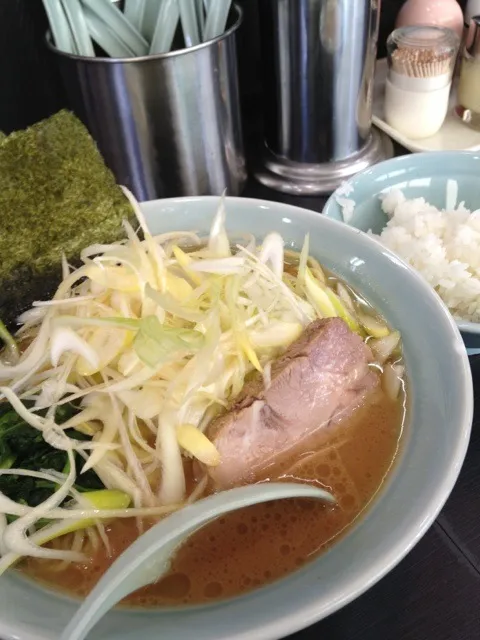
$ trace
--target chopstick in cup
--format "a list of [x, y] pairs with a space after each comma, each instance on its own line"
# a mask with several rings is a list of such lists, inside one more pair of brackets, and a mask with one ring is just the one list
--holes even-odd
[[147, 55], [149, 47], [148, 43], [138, 30], [128, 21], [123, 13], [115, 6], [111, 2], [111, 0], [81, 0], [84, 7], [88, 7], [105, 25], [105, 29], [111, 34], [115, 34], [126, 45], [132, 50], [135, 56], [142, 56]]
[[76, 49], [77, 54], [84, 56], [90, 56], [94, 57], [95, 53], [88, 29], [80, 0], [60, 0], [67, 19]]
[[204, 42], [219, 36], [224, 32], [230, 10], [231, 0], [215, 1], [212, 0], [208, 2], [207, 14], [203, 38]]
[[142, 31], [142, 26], [144, 14], [146, 9], [146, 5], [149, 0], [125, 0], [124, 14], [127, 19], [137, 30]]
[[200, 40], [203, 41], [203, 35], [205, 24], [205, 17], [204, 0], [195, 0], [195, 8]]
[[107, 55], [113, 58], [127, 58], [135, 56], [134, 52], [113, 32], [108, 31], [105, 27], [105, 23], [94, 13], [89, 10], [88, 7], [84, 7], [84, 13], [88, 29], [92, 39], [104, 50]]
[[196, 13], [195, 0], [178, 0], [181, 22], [186, 46], [189, 47], [197, 45], [201, 42], [199, 32]]
[[145, 10], [143, 16], [141, 28], [142, 35], [146, 38], [149, 43], [153, 42], [152, 41], [158, 16], [162, 2], [162, 0], [146, 0]]
[[159, 11], [150, 49], [150, 54], [156, 54], [168, 52], [172, 45], [179, 19], [179, 11], [178, 0], [164, 0]]
[[75, 54], [77, 53], [75, 45], [68, 21], [63, 9], [63, 7], [59, 0], [43, 0], [43, 4], [47, 15], [54, 43], [57, 48], [58, 49], [66, 53]]

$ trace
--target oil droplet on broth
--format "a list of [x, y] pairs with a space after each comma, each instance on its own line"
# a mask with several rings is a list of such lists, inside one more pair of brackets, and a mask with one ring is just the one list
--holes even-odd
[[[334, 508], [319, 502], [304, 500], [289, 500], [267, 503], [232, 513], [212, 523], [195, 534], [179, 551], [173, 561], [170, 573], [157, 583], [144, 588], [129, 598], [129, 605], [150, 606], [198, 603], [232, 597], [279, 578], [300, 567], [333, 542], [340, 533], [344, 531], [376, 492], [396, 452], [401, 422], [400, 414], [395, 418], [392, 403], [365, 407], [369, 419], [359, 411], [358, 419], [344, 428], [349, 430], [349, 438], [343, 440], [340, 448], [330, 448], [323, 453], [318, 451], [293, 465], [296, 479], [315, 483], [319, 487], [331, 488], [340, 503]], [[108, 566], [137, 536], [136, 522], [132, 521], [114, 521], [108, 528], [108, 535], [113, 550], [112, 557], [106, 557], [103, 548], [88, 565], [71, 567], [68, 571], [46, 574], [40, 561], [33, 559], [24, 566], [34, 576], [60, 588], [83, 596], [91, 590]], [[357, 461], [359, 450], [368, 453], [368, 458]], [[382, 422], [391, 427], [382, 431]]]
[[316, 473], [317, 477], [322, 478], [328, 478], [330, 474], [330, 467], [328, 464], [322, 463], [324, 464], [319, 464], [316, 469]]
[[206, 585], [204, 590], [204, 594], [206, 598], [216, 598], [220, 597], [223, 591], [223, 585], [219, 582], [211, 582]]
[[156, 584], [156, 590], [159, 596], [175, 600], [184, 598], [189, 594], [191, 586], [190, 578], [186, 574], [180, 573], [171, 573], [158, 582]]

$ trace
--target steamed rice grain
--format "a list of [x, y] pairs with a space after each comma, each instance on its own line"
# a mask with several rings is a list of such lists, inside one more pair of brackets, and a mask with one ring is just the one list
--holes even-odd
[[446, 304], [456, 319], [480, 322], [480, 210], [471, 212], [461, 203], [458, 207], [441, 211], [421, 198], [407, 200], [400, 190], [392, 190], [382, 198], [382, 208], [390, 219], [379, 237], [381, 242], [422, 274], [427, 281], [437, 292]]

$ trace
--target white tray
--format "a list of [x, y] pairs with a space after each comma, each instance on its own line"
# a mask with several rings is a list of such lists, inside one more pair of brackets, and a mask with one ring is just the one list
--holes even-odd
[[386, 123], [384, 119], [384, 101], [385, 85], [388, 69], [386, 58], [377, 61], [375, 76], [373, 106], [373, 123], [393, 139], [412, 152], [456, 150], [480, 150], [480, 133], [465, 125], [454, 112], [455, 100], [455, 93], [451, 93], [449, 111], [442, 127], [438, 133], [428, 138], [417, 140], [409, 139]]

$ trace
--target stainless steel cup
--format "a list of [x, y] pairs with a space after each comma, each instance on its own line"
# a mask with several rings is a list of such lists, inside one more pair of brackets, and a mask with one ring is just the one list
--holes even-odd
[[139, 200], [190, 195], [219, 195], [226, 189], [229, 195], [239, 195], [246, 179], [237, 72], [236, 33], [242, 21], [241, 8], [234, 6], [225, 32], [222, 36], [197, 46], [158, 55], [124, 59], [82, 57], [63, 53], [48, 43], [57, 57], [72, 109], [89, 129], [108, 165], [114, 173], [118, 182], [130, 188]]
[[344, 179], [385, 156], [387, 149], [379, 133], [372, 131], [372, 94], [379, 22], [379, 0], [259, 0], [264, 88], [264, 123], [265, 151], [262, 168], [256, 176], [270, 187], [296, 194], [311, 194], [331, 191]]

